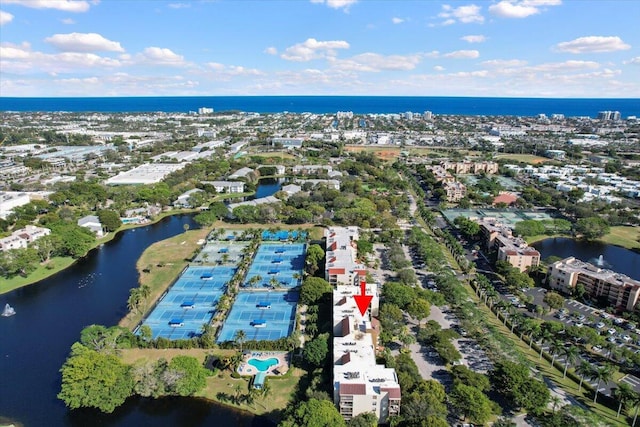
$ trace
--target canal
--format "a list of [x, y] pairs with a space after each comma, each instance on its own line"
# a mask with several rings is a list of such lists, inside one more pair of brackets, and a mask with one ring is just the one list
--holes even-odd
[[4, 417], [28, 426], [169, 426], [184, 425], [195, 426], [206, 425], [229, 426], [272, 426], [267, 420], [199, 399], [173, 398], [155, 400], [132, 398], [112, 414], [105, 415], [93, 410], [68, 411], [56, 396], [60, 389], [61, 378], [59, 370], [68, 354], [71, 344], [79, 339], [80, 331], [86, 326], [92, 324], [115, 325], [126, 313], [126, 303], [130, 288], [137, 286], [136, 260], [149, 245], [183, 232], [183, 225], [188, 224], [192, 229], [198, 227], [190, 215], [180, 215], [166, 218], [155, 224], [122, 232], [111, 241], [94, 250], [70, 268], [38, 283], [0, 296], [0, 305], [11, 304], [17, 312], [15, 316], [0, 319], [0, 422]]

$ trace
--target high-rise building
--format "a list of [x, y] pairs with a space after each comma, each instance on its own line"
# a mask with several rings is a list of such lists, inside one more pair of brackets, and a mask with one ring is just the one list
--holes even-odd
[[353, 296], [361, 294], [361, 281], [365, 281], [366, 272], [363, 265], [357, 261], [357, 249], [358, 231], [357, 227], [331, 227], [324, 233], [327, 240], [327, 262], [325, 270], [326, 277], [334, 285], [333, 298], [333, 393], [334, 403], [345, 420], [349, 420], [358, 415], [369, 412], [375, 414], [379, 424], [387, 423], [389, 418], [400, 413], [401, 390], [395, 370], [376, 363], [376, 352], [380, 330], [379, 323], [373, 316], [378, 315], [379, 299], [377, 292], [378, 286], [374, 283], [364, 283], [365, 295], [374, 296], [367, 310], [362, 315]]

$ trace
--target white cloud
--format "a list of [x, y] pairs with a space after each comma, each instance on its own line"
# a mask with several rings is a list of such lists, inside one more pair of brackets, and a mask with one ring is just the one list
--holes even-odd
[[90, 3], [84, 0], [1, 0], [5, 4], [15, 4], [36, 9], [54, 9], [69, 12], [74, 12], [76, 13], [89, 11]]
[[75, 33], [63, 34], [56, 34], [45, 39], [46, 42], [52, 45], [58, 50], [66, 52], [94, 52], [101, 51], [124, 52], [124, 50], [119, 42], [112, 41], [105, 38], [101, 35], [96, 33]]
[[561, 4], [561, 0], [523, 0], [519, 1], [511, 0], [504, 0], [490, 6], [489, 7], [489, 12], [494, 15], [505, 18], [525, 18], [542, 12], [541, 7], [548, 6], [556, 6]]
[[523, 18], [540, 13], [539, 9], [533, 6], [528, 6], [526, 5], [513, 3], [509, 1], [502, 1], [498, 3], [489, 6], [489, 12], [497, 16], [505, 18]]
[[502, 60], [498, 59], [496, 60], [491, 60], [483, 61], [482, 64], [489, 67], [501, 68], [506, 67], [515, 67], [524, 66], [528, 63], [524, 60], [513, 59], [509, 60]]
[[375, 53], [363, 53], [347, 59], [330, 59], [333, 68], [340, 70], [347, 71], [373, 72], [388, 71], [404, 71], [413, 70], [419, 63], [422, 57], [418, 54], [408, 55], [389, 55], [387, 56]]
[[287, 48], [281, 56], [285, 60], [301, 62], [309, 61], [315, 59], [333, 57], [337, 56], [336, 49], [347, 49], [351, 46], [345, 41], [338, 40], [334, 41], [319, 41], [313, 38], [309, 38], [305, 42], [296, 44]]
[[151, 64], [174, 66], [182, 66], [186, 65], [183, 56], [175, 53], [168, 48], [152, 47], [146, 47], [141, 54], [140, 52], [136, 57], [139, 62]]
[[433, 67], [434, 71], [440, 72], [445, 71], [445, 68], [441, 66], [438, 65]]
[[393, 17], [392, 19], [392, 23], [395, 24], [400, 24], [402, 23], [406, 21], [402, 18], [397, 17]]
[[475, 50], [457, 50], [459, 51], [455, 51], [448, 53], [447, 53], [442, 56], [446, 58], [461, 59], [471, 59], [478, 58], [480, 55], [479, 51]]
[[72, 25], [76, 23], [72, 18], [64, 18], [66, 19], [62, 19], [61, 22], [66, 25]]
[[246, 68], [242, 66], [226, 65], [220, 63], [210, 62], [206, 64], [211, 70], [215, 71], [216, 75], [220, 77], [243, 76], [260, 76], [265, 74], [258, 69], [250, 68]]
[[79, 52], [63, 52], [55, 54], [50, 54], [37, 51], [32, 51], [28, 44], [16, 45], [5, 43], [0, 46], [0, 67], [4, 71], [10, 73], [22, 74], [55, 73], [72, 73], [87, 69], [95, 68], [102, 69], [116, 68], [123, 65], [121, 61], [113, 58], [99, 56], [93, 53]]
[[270, 55], [277, 55], [278, 51], [275, 47], [271, 46], [272, 47], [267, 47], [264, 52]]
[[629, 64], [640, 65], [640, 56], [636, 57], [635, 57], [627, 61], [624, 61], [625, 66], [627, 64]]
[[311, 3], [321, 4], [325, 4], [329, 7], [335, 9], [343, 9], [347, 11], [351, 5], [355, 4], [359, 0], [311, 0]]
[[7, 12], [0, 10], [0, 26], [9, 23], [13, 20], [14, 17], [15, 16]]
[[564, 62], [552, 63], [546, 63], [540, 64], [526, 68], [529, 70], [537, 72], [565, 72], [579, 70], [592, 69], [596, 69], [600, 67], [599, 63], [592, 61], [583, 61], [569, 60]]
[[616, 36], [589, 36], [585, 37], [581, 37], [571, 41], [566, 42], [562, 42], [556, 45], [556, 49], [561, 52], [566, 52], [575, 54], [586, 53], [597, 53], [610, 52], [630, 49], [631, 46], [623, 42], [621, 38]]
[[456, 22], [465, 23], [484, 23], [484, 18], [480, 13], [481, 7], [476, 5], [472, 4], [471, 5], [461, 6], [454, 8], [449, 5], [442, 5], [442, 12], [438, 14], [438, 17], [445, 19], [440, 25], [450, 25]]
[[486, 37], [483, 35], [469, 35], [461, 37], [461, 40], [465, 41], [469, 43], [481, 43], [485, 41], [486, 41]]
[[191, 6], [191, 4], [185, 3], [171, 3], [167, 5], [170, 8], [175, 9], [190, 8]]

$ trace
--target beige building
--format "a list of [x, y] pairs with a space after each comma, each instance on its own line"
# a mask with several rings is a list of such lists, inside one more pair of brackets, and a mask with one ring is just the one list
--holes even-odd
[[620, 310], [632, 311], [635, 307], [640, 296], [640, 281], [632, 279], [625, 275], [609, 270], [600, 268], [592, 264], [581, 261], [573, 257], [570, 257], [553, 263], [548, 270], [548, 285], [553, 288], [569, 295], [578, 284], [582, 284], [586, 290], [587, 294], [594, 298], [606, 298], [610, 305]]
[[521, 238], [513, 236], [511, 229], [498, 223], [493, 220], [481, 220], [478, 221], [488, 249], [493, 249], [497, 250], [497, 260], [502, 261], [506, 261], [521, 272], [525, 272], [529, 268], [538, 266], [540, 262], [540, 253], [533, 248], [529, 247], [525, 241]]
[[[362, 316], [353, 297], [361, 293], [359, 279], [363, 280], [366, 273], [355, 260], [356, 251], [355, 244], [359, 230], [355, 227], [332, 227], [325, 232], [328, 248], [333, 247], [327, 254], [326, 276], [333, 278], [334, 289], [333, 296], [333, 396], [334, 402], [344, 419], [348, 420], [360, 414], [370, 412], [375, 414], [379, 423], [387, 423], [389, 418], [400, 413], [401, 390], [395, 370], [376, 363], [376, 354], [379, 332], [379, 323], [373, 316], [378, 314], [379, 300], [376, 283], [365, 284], [365, 295], [373, 296], [368, 310]], [[345, 272], [329, 272], [338, 265], [343, 266]], [[329, 252], [335, 259], [330, 263]]]
[[466, 194], [466, 186], [458, 181], [451, 182], [444, 182], [443, 186], [446, 196], [448, 202], [457, 202], [464, 198]]
[[499, 165], [495, 162], [486, 161], [478, 162], [466, 161], [458, 162], [446, 161], [442, 161], [441, 166], [446, 170], [452, 170], [456, 174], [478, 174], [483, 173], [490, 174], [494, 174], [498, 173]]

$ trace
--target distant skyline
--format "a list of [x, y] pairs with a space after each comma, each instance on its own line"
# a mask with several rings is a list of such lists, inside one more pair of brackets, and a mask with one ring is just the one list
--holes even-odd
[[627, 98], [640, 98], [640, 33], [637, 29], [640, 1], [527, 0], [473, 1], [294, 0], [284, 1], [207, 0], [179, 1], [117, 0], [0, 0], [0, 97], [109, 96], [346, 95]]

